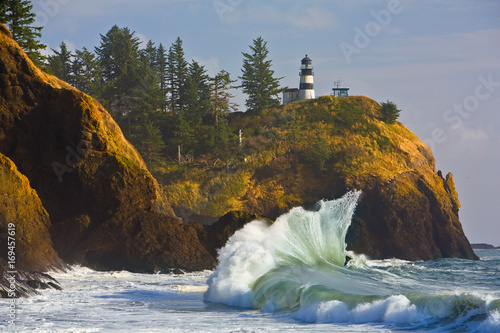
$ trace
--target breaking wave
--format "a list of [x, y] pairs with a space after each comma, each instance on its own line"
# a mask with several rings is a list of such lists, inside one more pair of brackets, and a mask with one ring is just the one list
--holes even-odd
[[[278, 218], [273, 224], [257, 220], [250, 223], [233, 235], [219, 252], [219, 265], [207, 281], [208, 288], [204, 295], [206, 301], [246, 308], [254, 308], [266, 312], [288, 311], [298, 320], [309, 323], [368, 324], [382, 324], [398, 329], [408, 329], [441, 331], [462, 330], [482, 332], [500, 332], [500, 298], [499, 291], [472, 289], [464, 271], [470, 261], [455, 259], [443, 259], [433, 262], [415, 263], [398, 260], [386, 261], [369, 261], [365, 257], [346, 252], [345, 236], [361, 192], [353, 191], [336, 200], [318, 202], [317, 211], [308, 211], [300, 207], [296, 208]], [[346, 254], [353, 258], [345, 265]]]

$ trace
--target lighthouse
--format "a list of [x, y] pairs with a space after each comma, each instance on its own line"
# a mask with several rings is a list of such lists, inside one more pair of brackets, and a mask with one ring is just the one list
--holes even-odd
[[301, 60], [300, 77], [300, 82], [299, 89], [295, 88], [289, 88], [283, 91], [283, 104], [285, 105], [297, 100], [311, 99], [315, 99], [315, 95], [313, 79], [314, 75], [312, 64], [312, 60], [307, 55]]
[[312, 60], [307, 55], [301, 60], [300, 76], [299, 95], [299, 99], [315, 99], [315, 95], [313, 79], [314, 75], [312, 64]]

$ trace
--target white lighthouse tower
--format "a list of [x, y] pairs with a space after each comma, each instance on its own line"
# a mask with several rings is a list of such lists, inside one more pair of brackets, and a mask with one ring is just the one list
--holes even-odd
[[312, 61], [307, 55], [302, 59], [301, 64], [300, 76], [299, 95], [299, 99], [315, 99], [314, 83], [313, 80], [314, 74], [312, 65]]

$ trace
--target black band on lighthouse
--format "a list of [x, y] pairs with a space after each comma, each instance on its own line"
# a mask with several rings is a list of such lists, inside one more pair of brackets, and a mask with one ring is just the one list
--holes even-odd
[[310, 90], [314, 89], [314, 84], [312, 83], [300, 83], [300, 85], [299, 89], [302, 90]]

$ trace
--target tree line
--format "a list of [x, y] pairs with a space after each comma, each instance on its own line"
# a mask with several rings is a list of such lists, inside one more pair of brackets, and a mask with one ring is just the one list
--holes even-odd
[[227, 151], [235, 136], [230, 133], [225, 116], [236, 109], [236, 105], [230, 101], [232, 97], [231, 90], [234, 82], [227, 71], [222, 70], [213, 76], [208, 75], [206, 68], [195, 61], [188, 62], [185, 57], [181, 39], [177, 38], [168, 50], [161, 43], [157, 46], [150, 39], [144, 48], [140, 48], [140, 41], [130, 29], [113, 26], [105, 35], [101, 35], [100, 45], [92, 52], [85, 48], [70, 52], [63, 41], [58, 50], [53, 50], [54, 54], [47, 58], [46, 67], [48, 71], [99, 100], [108, 110], [119, 124], [126, 136], [138, 149], [149, 164], [161, 158], [167, 152], [173, 157], [178, 151], [179, 145], [183, 156]]
[[242, 82], [235, 86], [236, 82], [225, 69], [212, 76], [208, 74], [206, 68], [194, 60], [188, 61], [185, 55], [181, 38], [177, 38], [168, 49], [162, 44], [157, 44], [150, 40], [143, 46], [133, 31], [126, 27], [113, 26], [105, 35], [101, 34], [100, 44], [92, 49], [85, 48], [70, 51], [63, 41], [58, 50], [52, 49], [53, 55], [46, 57], [41, 54], [45, 47], [40, 41], [42, 27], [32, 27], [36, 17], [32, 12], [32, 3], [24, 0], [0, 0], [0, 22], [5, 23], [11, 30], [15, 39], [37, 65], [82, 91], [98, 99], [107, 109], [120, 126], [128, 140], [137, 148], [149, 166], [159, 163], [167, 157], [178, 162], [197, 156], [207, 155], [226, 160], [232, 156], [238, 145], [238, 134], [228, 126], [227, 115], [239, 107], [231, 101], [233, 89], [241, 89], [248, 97], [245, 104], [249, 112], [260, 113], [266, 108], [279, 105], [280, 79], [275, 77], [266, 43], [261, 37], [254, 39], [249, 53], [243, 53], [242, 75], [238, 77]]
[[115, 25], [105, 35], [101, 35], [100, 45], [92, 52], [85, 48], [70, 53], [64, 41], [47, 60], [45, 66], [48, 71], [99, 100], [110, 112], [121, 127], [127, 137], [138, 149], [149, 164], [159, 160], [165, 153], [181, 161], [181, 157], [199, 156], [209, 154], [227, 160], [236, 148], [238, 136], [228, 125], [227, 116], [230, 112], [236, 111], [238, 106], [233, 102], [231, 90], [239, 88], [248, 95], [246, 106], [250, 112], [258, 113], [269, 107], [279, 105], [278, 93], [282, 91], [279, 85], [280, 78], [275, 78], [271, 60], [267, 59], [268, 54], [267, 43], [260, 37], [254, 40], [251, 49], [252, 53], [243, 53], [244, 59], [240, 86], [235, 86], [230, 74], [225, 69], [212, 76], [208, 75], [205, 67], [194, 60], [187, 62], [180, 36], [167, 50], [161, 42], [158, 46], [150, 39], [142, 49], [138, 39], [129, 28], [120, 28]]

